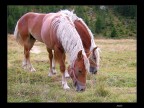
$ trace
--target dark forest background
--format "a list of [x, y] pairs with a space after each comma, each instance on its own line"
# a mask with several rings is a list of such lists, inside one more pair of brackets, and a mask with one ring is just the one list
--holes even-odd
[[135, 5], [81, 5], [83, 6], [75, 5], [47, 5], [43, 6], [39, 5], [33, 6], [35, 5], [22, 5], [18, 6], [13, 5], [9, 5], [8, 7], [7, 5], [7, 33], [13, 33], [17, 20], [24, 14], [31, 11], [32, 12], [44, 13], [57, 12], [60, 10], [65, 9], [72, 10], [74, 9], [77, 16], [82, 18], [86, 23], [94, 35], [95, 37], [110, 38], [136, 38], [137, 30], [137, 6]]

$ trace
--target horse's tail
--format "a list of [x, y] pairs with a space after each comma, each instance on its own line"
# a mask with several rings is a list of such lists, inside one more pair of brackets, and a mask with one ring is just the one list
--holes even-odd
[[24, 44], [20, 34], [18, 28], [18, 22], [17, 22], [14, 33], [14, 36], [16, 40], [19, 44], [23, 46], [23, 44]]

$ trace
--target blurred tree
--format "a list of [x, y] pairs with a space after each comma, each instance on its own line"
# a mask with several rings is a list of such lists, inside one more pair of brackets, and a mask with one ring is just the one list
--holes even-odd
[[112, 27], [112, 31], [110, 36], [113, 38], [116, 37], [118, 37], [117, 32], [115, 28], [116, 27]]

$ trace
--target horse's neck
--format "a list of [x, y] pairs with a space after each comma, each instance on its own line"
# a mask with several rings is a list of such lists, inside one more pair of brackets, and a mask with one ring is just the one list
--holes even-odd
[[79, 19], [81, 22], [86, 28], [91, 38], [91, 42], [90, 51], [95, 47], [96, 47], [96, 46], [95, 42], [94, 37], [91, 31], [88, 27], [83, 20], [84, 19], [79, 18]]

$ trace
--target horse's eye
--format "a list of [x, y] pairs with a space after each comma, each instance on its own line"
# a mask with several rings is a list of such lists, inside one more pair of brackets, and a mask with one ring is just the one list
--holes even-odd
[[77, 72], [82, 73], [82, 71], [80, 70]]

